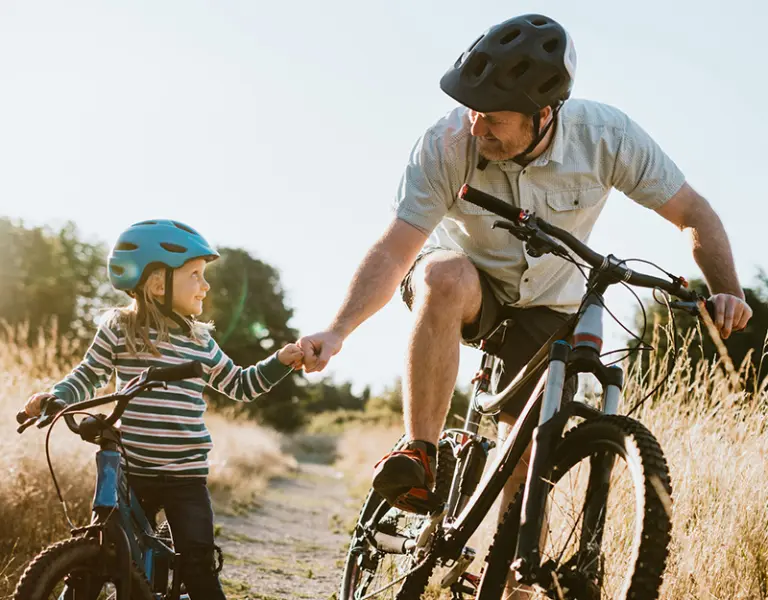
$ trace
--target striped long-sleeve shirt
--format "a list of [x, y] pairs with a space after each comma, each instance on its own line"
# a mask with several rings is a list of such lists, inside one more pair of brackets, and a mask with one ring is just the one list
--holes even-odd
[[238, 401], [249, 402], [270, 389], [291, 372], [292, 368], [281, 363], [276, 354], [252, 366], [245, 368], [235, 365], [208, 333], [199, 342], [185, 335], [170, 333], [170, 342], [157, 342], [157, 331], [150, 330], [150, 337], [162, 356], [157, 356], [148, 352], [129, 354], [120, 325], [113, 322], [101, 325], [83, 360], [65, 379], [53, 386], [51, 393], [70, 404], [92, 398], [96, 391], [107, 383], [114, 371], [118, 390], [147, 367], [169, 366], [192, 360], [199, 361], [203, 367], [202, 377], [169, 383], [166, 389], [149, 389], [131, 400], [121, 420], [120, 428], [132, 474], [143, 475], [206, 476], [208, 472], [208, 454], [212, 447], [212, 440], [203, 420], [206, 403], [202, 395], [206, 384]]

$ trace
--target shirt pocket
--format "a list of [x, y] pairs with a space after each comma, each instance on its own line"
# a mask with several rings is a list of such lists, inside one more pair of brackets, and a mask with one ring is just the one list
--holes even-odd
[[588, 222], [594, 223], [608, 194], [607, 190], [600, 186], [590, 187], [592, 188], [550, 191], [546, 192], [546, 205], [544, 214], [538, 214], [554, 225], [570, 231], [580, 227]]

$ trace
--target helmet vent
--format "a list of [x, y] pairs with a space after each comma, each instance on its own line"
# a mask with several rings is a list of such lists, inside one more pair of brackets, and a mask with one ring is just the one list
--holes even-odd
[[560, 75], [555, 75], [547, 80], [545, 83], [538, 88], [539, 93], [545, 94], [553, 90], [560, 82]]
[[501, 45], [505, 45], [515, 40], [521, 33], [521, 29], [513, 29], [513, 30], [504, 35], [501, 39], [500, 42]]
[[173, 220], [173, 223], [176, 227], [194, 235], [198, 235], [197, 232], [182, 223], [177, 222]]
[[134, 226], [154, 225], [158, 224], [156, 223], [158, 222], [151, 220], [147, 220], [149, 221], [145, 221], [139, 222], [133, 225]]
[[113, 273], [118, 276], [122, 276], [124, 273], [124, 268], [120, 266], [114, 265], [110, 265], [110, 268]]
[[130, 251], [138, 249], [138, 245], [128, 242], [120, 242], [115, 246], [115, 250], [120, 251]]
[[488, 55], [483, 52], [477, 52], [470, 57], [464, 70], [466, 74], [475, 79], [481, 76], [485, 71], [488, 66]]
[[559, 40], [557, 38], [553, 38], [543, 43], [543, 48], [546, 52], [551, 54], [553, 52], [558, 48], [559, 44]]
[[528, 70], [531, 64], [527, 61], [521, 61], [509, 70], [508, 74], [510, 78], [514, 80], [519, 78], [525, 74]]
[[166, 242], [160, 242], [160, 246], [166, 250], [173, 253], [183, 253], [187, 252], [187, 248], [180, 245]]
[[538, 27], [544, 26], [549, 24], [549, 20], [545, 18], [541, 17], [538, 17], [530, 21], [531, 24]]

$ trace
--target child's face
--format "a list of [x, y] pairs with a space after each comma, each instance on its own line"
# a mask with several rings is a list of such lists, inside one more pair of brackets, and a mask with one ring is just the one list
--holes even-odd
[[203, 301], [210, 286], [204, 277], [204, 273], [207, 263], [205, 259], [199, 258], [190, 261], [174, 271], [173, 288], [173, 309], [178, 313], [184, 316], [196, 316], [201, 314], [203, 309]]

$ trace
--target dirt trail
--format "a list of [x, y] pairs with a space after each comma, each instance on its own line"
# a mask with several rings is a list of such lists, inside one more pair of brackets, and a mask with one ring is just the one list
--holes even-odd
[[348, 538], [348, 529], [357, 512], [357, 503], [350, 500], [347, 483], [340, 472], [328, 465], [301, 461], [297, 472], [273, 480], [259, 500], [259, 506], [249, 513], [237, 516], [217, 515], [217, 542], [225, 551], [225, 565], [222, 575], [229, 600], [255, 600], [300, 599], [325, 600], [336, 598]]

